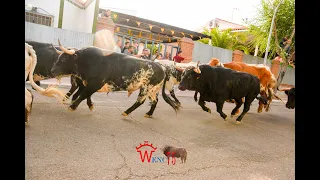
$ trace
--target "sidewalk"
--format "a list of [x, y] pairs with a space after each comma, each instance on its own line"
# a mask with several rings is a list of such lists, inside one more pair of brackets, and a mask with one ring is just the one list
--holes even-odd
[[[62, 78], [59, 84], [59, 86], [66, 87], [70, 87], [71, 85], [70, 81], [70, 77], [65, 77], [63, 78]], [[53, 79], [43, 80], [40, 81], [41, 85], [45, 85], [58, 84], [58, 80], [54, 78]], [[27, 83], [29, 83], [28, 81]]]

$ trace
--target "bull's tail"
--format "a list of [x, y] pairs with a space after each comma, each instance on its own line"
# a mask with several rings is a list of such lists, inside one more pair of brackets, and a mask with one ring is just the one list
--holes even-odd
[[172, 102], [172, 99], [166, 95], [165, 91], [166, 87], [166, 83], [169, 79], [169, 75], [168, 75], [169, 73], [167, 68], [165, 68], [165, 76], [163, 85], [162, 90], [162, 96], [165, 101], [175, 110], [176, 113], [178, 109], [179, 111], [179, 105], [175, 104], [173, 100]]
[[31, 86], [41, 94], [45, 96], [51, 97], [55, 97], [62, 103], [63, 103], [64, 93], [63, 93], [56, 88], [52, 86], [47, 87], [49, 88], [44, 89], [39, 86], [34, 82], [33, 75], [37, 62], [37, 57], [35, 52], [32, 46], [28, 45], [27, 43], [25, 44], [29, 46], [28, 47], [28, 49], [30, 53], [32, 58], [31, 62], [31, 66], [29, 74], [29, 80], [31, 84]]

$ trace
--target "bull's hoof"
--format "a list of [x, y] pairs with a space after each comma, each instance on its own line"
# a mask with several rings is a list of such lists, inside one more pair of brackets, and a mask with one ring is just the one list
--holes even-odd
[[29, 121], [25, 121], [25, 126], [29, 126]]
[[152, 118], [152, 115], [145, 114], [144, 117], [147, 118]]
[[224, 119], [224, 121], [227, 121], [228, 117], [227, 115]]
[[236, 125], [241, 124], [241, 121], [236, 121]]
[[207, 108], [207, 112], [210, 113], [211, 113], [211, 109]]
[[70, 107], [67, 109], [72, 112], [72, 111], [76, 110], [74, 108]]
[[260, 113], [263, 111], [258, 109], [257, 112]]
[[124, 112], [120, 115], [124, 116], [128, 116], [128, 114]]
[[89, 107], [90, 111], [93, 111], [94, 106], [92, 105], [90, 106]]
[[65, 95], [63, 99], [63, 101], [65, 101], [69, 99], [71, 97], [67, 95]]
[[267, 107], [265, 111], [268, 112], [269, 112], [270, 108], [271, 107]]

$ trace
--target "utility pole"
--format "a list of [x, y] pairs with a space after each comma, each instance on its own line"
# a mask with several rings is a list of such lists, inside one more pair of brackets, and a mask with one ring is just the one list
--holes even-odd
[[235, 10], [240, 10], [237, 8], [233, 8], [232, 12], [232, 16], [231, 20], [233, 23], [234, 11]]
[[266, 65], [266, 62], [268, 54], [270, 42], [273, 28], [275, 16], [278, 9], [281, 4], [282, 4], [283, 0], [280, 1], [280, 2], [274, 11], [273, 17], [272, 20], [270, 29], [268, 39], [266, 50], [264, 60], [264, 65]]

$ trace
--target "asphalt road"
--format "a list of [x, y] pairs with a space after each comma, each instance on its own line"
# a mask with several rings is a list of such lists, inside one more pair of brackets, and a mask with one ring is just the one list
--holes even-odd
[[[198, 179], [231, 180], [235, 179], [248, 180], [295, 180], [295, 111], [285, 108], [283, 103], [276, 101], [272, 103], [270, 112], [257, 113], [257, 101], [253, 102], [250, 110], [239, 125], [235, 124], [235, 117], [224, 121], [215, 110], [215, 103], [206, 103], [212, 111], [211, 115], [203, 110], [193, 101], [192, 92], [178, 92], [179, 99], [182, 103], [183, 108], [176, 114], [160, 95], [158, 105], [152, 118], [144, 118], [144, 114], [150, 109], [147, 101], [127, 117], [120, 116], [122, 112], [131, 106], [136, 100], [137, 92], [128, 97], [126, 93], [95, 93], [92, 97], [94, 104], [94, 109], [91, 113], [84, 100], [74, 112], [67, 111], [68, 105], [61, 105], [56, 99], [43, 96], [33, 90], [34, 102], [30, 122], [25, 128], [25, 179], [32, 180], [64, 180], [68, 179], [87, 180], [96, 179], [100, 180], [109, 179], [174, 179], [193, 180]], [[188, 153], [186, 163], [182, 164], [178, 158], [175, 165], [168, 165], [167, 161], [155, 163], [141, 162], [139, 153], [135, 150], [139, 143], [143, 144], [145, 140], [157, 148], [152, 157], [165, 157], [159, 148], [168, 145], [186, 148]], [[234, 106], [233, 104], [225, 103], [223, 110], [229, 117]], [[61, 88], [62, 92], [67, 92], [69, 88]], [[150, 150], [149, 146], [143, 150]], [[25, 86], [30, 89], [29, 85]]]

